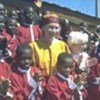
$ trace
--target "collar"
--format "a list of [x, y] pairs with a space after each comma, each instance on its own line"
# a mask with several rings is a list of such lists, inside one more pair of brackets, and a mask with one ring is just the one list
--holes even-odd
[[58, 38], [57, 40], [54, 36], [52, 42], [53, 43], [57, 43], [58, 42]]
[[20, 71], [22, 73], [27, 73], [30, 69], [30, 68], [27, 70], [23, 69], [19, 67], [18, 66], [18, 71]]
[[63, 75], [58, 72], [57, 75], [68, 83], [70, 89], [72, 89], [72, 90], [77, 88], [77, 86], [70, 78], [70, 77], [67, 78], [63, 76]]
[[68, 78], [67, 78], [58, 72], [57, 75], [61, 78], [66, 81], [68, 81]]

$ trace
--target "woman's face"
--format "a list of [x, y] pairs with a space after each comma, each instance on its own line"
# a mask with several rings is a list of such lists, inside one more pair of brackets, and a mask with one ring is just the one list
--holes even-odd
[[76, 54], [82, 52], [83, 50], [84, 45], [82, 44], [73, 44], [75, 45], [71, 45], [70, 48], [72, 53]]
[[55, 36], [60, 33], [61, 29], [60, 25], [61, 24], [52, 22], [47, 24], [43, 27], [43, 31], [46, 37], [50, 36], [48, 37], [52, 36], [51, 37]]

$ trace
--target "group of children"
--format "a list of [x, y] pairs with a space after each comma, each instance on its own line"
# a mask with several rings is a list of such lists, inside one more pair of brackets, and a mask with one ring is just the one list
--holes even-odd
[[50, 12], [44, 15], [42, 20], [40, 24], [38, 25], [33, 21], [34, 17], [33, 10], [30, 6], [28, 8], [24, 10], [22, 14], [23, 14], [23, 18], [21, 21], [20, 25], [17, 25], [17, 22], [12, 18], [13, 19], [8, 18], [7, 21], [5, 30], [1, 30], [2, 28], [1, 26], [0, 29], [0, 100], [55, 100], [99, 100], [100, 98], [100, 39], [96, 46], [90, 54], [83, 52], [87, 42], [88, 42], [88, 35], [79, 31], [73, 31], [69, 33], [67, 38], [68, 39], [64, 38], [64, 42], [61, 38], [60, 33], [61, 31], [65, 32], [61, 26], [59, 18], [55, 13], [50, 13]]
[[[88, 70], [86, 69], [84, 70], [79, 68], [75, 68], [76, 65], [72, 54], [66, 53], [60, 53], [57, 59], [56, 67], [57, 69], [54, 75], [52, 75], [49, 79], [47, 83], [46, 82], [45, 77], [44, 79], [42, 72], [34, 65], [33, 67], [33, 63], [34, 63], [32, 59], [33, 51], [31, 47], [27, 44], [23, 44], [19, 46], [18, 47], [16, 51], [16, 57], [14, 62], [10, 65], [9, 65], [6, 63], [0, 63], [0, 75], [1, 79], [0, 84], [0, 99], [5, 100], [5, 99], [8, 100], [12, 99], [15, 100], [42, 100], [40, 99], [45, 100], [89, 100], [91, 99], [87, 99], [88, 95], [88, 90], [87, 90], [89, 87], [87, 83], [86, 79], [88, 72]], [[74, 75], [74, 77], [72, 73], [73, 71], [75, 72]], [[99, 97], [100, 95], [98, 95], [98, 99], [95, 100], [99, 100]], [[97, 84], [95, 81], [94, 82], [94, 84]], [[97, 67], [92, 67], [95, 68]], [[100, 74], [99, 72], [98, 74]], [[91, 92], [93, 92], [92, 90]], [[97, 98], [96, 96], [95, 98]], [[92, 98], [91, 100], [93, 100]], [[90, 86], [91, 88], [91, 85]]]
[[[18, 47], [16, 51], [16, 58], [14, 63], [8, 66], [6, 63], [2, 63], [0, 66], [1, 71], [0, 69], [1, 76], [0, 74], [1, 79], [0, 86], [4, 86], [2, 88], [0, 87], [1, 92], [0, 90], [1, 95], [0, 96], [4, 99], [8, 100], [8, 97], [14, 100], [41, 100], [39, 99], [46, 100], [83, 100], [82, 97], [82, 93], [80, 93], [81, 88], [83, 90], [85, 85], [84, 81], [85, 79], [85, 74], [86, 72], [78, 69], [80, 73], [77, 74], [73, 80], [72, 77], [71, 72], [75, 70], [75, 63], [72, 54], [66, 53], [61, 53], [58, 57], [56, 66], [57, 70], [55, 74], [49, 78], [48, 82], [47, 84], [41, 72], [36, 66], [31, 66], [33, 65], [32, 58], [33, 52], [30, 46], [26, 44], [23, 44], [19, 46]], [[81, 96], [77, 97], [76, 94], [73, 92], [77, 90], [79, 92], [77, 93]], [[85, 96], [87, 92], [86, 91], [81, 91], [84, 92], [84, 97]], [[75, 99], [75, 96], [78, 98], [82, 98], [80, 99]], [[8, 68], [12, 68], [12, 70], [11, 70]]]

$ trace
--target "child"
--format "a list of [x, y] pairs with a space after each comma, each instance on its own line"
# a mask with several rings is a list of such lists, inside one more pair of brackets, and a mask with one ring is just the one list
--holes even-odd
[[71, 54], [64, 53], [60, 53], [62, 54], [59, 54], [57, 62], [57, 73], [55, 75], [51, 76], [48, 82], [47, 87], [47, 94], [46, 98], [47, 96], [46, 100], [71, 100], [72, 98], [72, 96], [73, 92], [71, 88], [75, 88], [77, 86], [72, 82], [71, 81], [69, 77], [70, 73], [73, 69], [74, 67], [74, 63], [73, 58]]
[[[57, 64], [57, 73], [55, 75], [51, 76], [48, 82], [47, 87], [47, 96], [46, 100], [83, 100], [83, 96], [85, 95], [82, 95], [82, 99], [80, 99], [80, 95], [77, 95], [79, 99], [76, 98], [75, 91], [77, 91], [81, 85], [82, 84], [81, 81], [82, 80], [84, 81], [84, 79], [82, 79], [83, 77], [81, 78], [80, 76], [86, 76], [82, 73], [82, 75], [80, 74], [81, 75], [76, 77], [75, 82], [71, 79], [71, 71], [75, 70], [74, 69], [74, 63], [75, 65], [73, 58], [74, 57], [70, 54], [65, 53], [61, 53], [58, 57]], [[83, 90], [81, 94], [83, 93], [86, 94]]]
[[[16, 56], [15, 63], [12, 65], [13, 71], [11, 75], [11, 87], [13, 98], [12, 96], [13, 100], [37, 100], [37, 98], [38, 98], [40, 97], [37, 95], [42, 94], [43, 91], [41, 86], [42, 82], [41, 84], [42, 79], [42, 75], [40, 71], [37, 67], [33, 66], [31, 66], [32, 62], [32, 58], [33, 52], [30, 46], [26, 44], [23, 44], [19, 46], [18, 47], [16, 51]], [[38, 99], [39, 100], [41, 99]]]
[[35, 40], [37, 40], [42, 36], [42, 32], [37, 22], [35, 21], [39, 21], [37, 19], [38, 17], [36, 13], [32, 7], [25, 7], [27, 8], [23, 11], [22, 15], [24, 20], [23, 21], [18, 28], [19, 34], [18, 33], [18, 38], [21, 44], [22, 43], [29, 43]]
[[3, 35], [6, 39], [7, 43], [7, 47], [11, 52], [11, 57], [14, 58], [15, 56], [15, 51], [18, 45], [20, 44], [18, 39], [17, 36], [18, 32], [16, 28], [17, 28], [17, 21], [16, 20], [12, 18], [8, 18], [6, 24], [6, 28], [2, 33]]

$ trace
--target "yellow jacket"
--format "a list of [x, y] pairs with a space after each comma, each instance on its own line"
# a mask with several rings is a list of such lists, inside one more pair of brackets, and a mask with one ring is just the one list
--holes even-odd
[[56, 64], [58, 55], [63, 52], [71, 53], [70, 52], [70, 51], [67, 45], [67, 44], [60, 40], [54, 38], [51, 44], [49, 44], [45, 42], [44, 43], [41, 39], [34, 42], [30, 43], [30, 45], [34, 51], [35, 59], [35, 63], [41, 67], [41, 68], [44, 72], [46, 76], [48, 76], [52, 74], [53, 74], [53, 73], [56, 68]]

